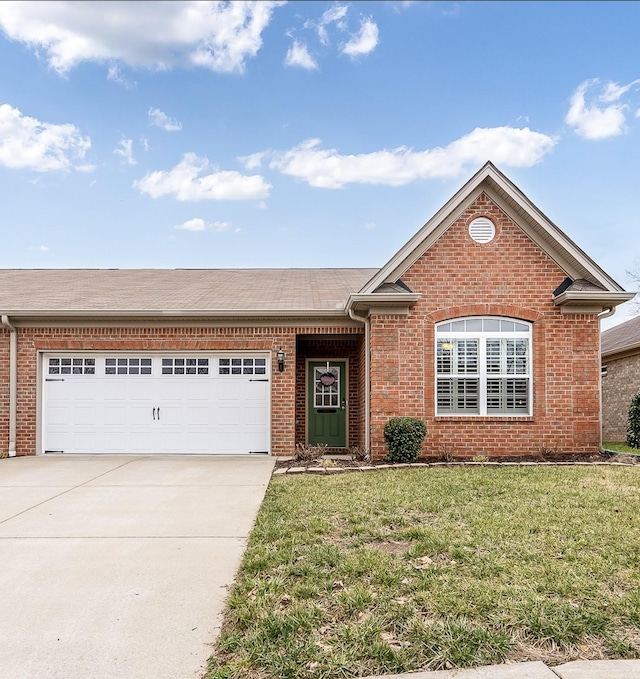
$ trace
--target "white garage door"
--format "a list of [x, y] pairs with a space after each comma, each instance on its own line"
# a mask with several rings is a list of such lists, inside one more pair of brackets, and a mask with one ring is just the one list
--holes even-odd
[[162, 453], [213, 454], [268, 453], [269, 448], [269, 358], [267, 354], [238, 352], [234, 354], [161, 355], [135, 354], [46, 354], [43, 358], [43, 451], [69, 453]]

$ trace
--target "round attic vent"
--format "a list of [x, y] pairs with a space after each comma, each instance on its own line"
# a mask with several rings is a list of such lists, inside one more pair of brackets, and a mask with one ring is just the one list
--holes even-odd
[[495, 226], [491, 220], [485, 217], [480, 217], [473, 220], [469, 225], [469, 236], [476, 242], [482, 244], [490, 242], [495, 237]]

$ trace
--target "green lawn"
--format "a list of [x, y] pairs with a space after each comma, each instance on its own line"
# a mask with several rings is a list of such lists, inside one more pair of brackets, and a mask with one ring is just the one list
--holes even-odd
[[511, 660], [541, 659], [551, 663], [577, 658], [640, 658], [640, 467], [475, 467], [395, 470], [327, 476], [280, 476], [271, 481], [235, 585], [229, 595], [223, 628], [210, 663], [208, 679], [253, 678], [352, 677], [417, 670], [483, 665]]
[[623, 443], [603, 442], [602, 447], [606, 450], [629, 454], [640, 455], [640, 449], [630, 447]]

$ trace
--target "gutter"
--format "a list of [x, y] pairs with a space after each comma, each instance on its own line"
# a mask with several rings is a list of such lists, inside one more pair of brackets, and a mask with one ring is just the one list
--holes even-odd
[[615, 314], [616, 308], [617, 307], [613, 306], [605, 310], [599, 314], [597, 315], [598, 319], [604, 319], [610, 317]]
[[11, 324], [7, 315], [1, 315], [1, 324], [10, 331], [10, 351], [9, 374], [9, 442], [8, 453], [9, 457], [16, 457], [16, 451], [17, 411], [17, 329]]
[[243, 318], [248, 317], [271, 318], [330, 317], [344, 317], [344, 309], [341, 305], [333, 309], [198, 309], [32, 309], [11, 309], [3, 310], [2, 314], [10, 314], [14, 318], [35, 318], [39, 317], [50, 318], [122, 318], [126, 317], [139, 318], [219, 318]]
[[370, 446], [371, 441], [370, 422], [370, 322], [367, 317], [359, 316], [354, 312], [352, 308], [348, 308], [349, 317], [354, 321], [363, 323], [365, 328], [365, 418], [365, 448], [371, 455]]

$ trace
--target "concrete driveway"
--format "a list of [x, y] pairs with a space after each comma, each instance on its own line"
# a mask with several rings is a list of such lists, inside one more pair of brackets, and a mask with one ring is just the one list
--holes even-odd
[[0, 460], [0, 675], [5, 679], [116, 679], [182, 679], [201, 676], [221, 621], [220, 617], [228, 587], [233, 581], [251, 528], [270, 478], [274, 461], [269, 457], [119, 456], [48, 456]]

